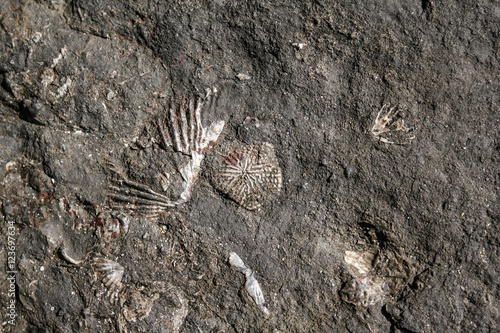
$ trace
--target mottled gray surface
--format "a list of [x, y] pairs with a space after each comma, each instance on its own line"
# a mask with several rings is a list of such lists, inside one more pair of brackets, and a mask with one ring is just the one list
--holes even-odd
[[[500, 330], [499, 251], [499, 65], [500, 5], [495, 1], [194, 1], [5, 0], [0, 5], [0, 188], [1, 210], [0, 272], [2, 331], [11, 332], [493, 332]], [[203, 113], [203, 126], [222, 119], [227, 126], [205, 159], [190, 202], [166, 211], [157, 220], [127, 215], [128, 229], [108, 212], [109, 161], [129, 178], [159, 192], [165, 184], [160, 173], [171, 174], [171, 188], [165, 193], [175, 196], [182, 181], [177, 171], [189, 158], [161, 145], [156, 125], [171, 105], [215, 87], [220, 91], [215, 109]], [[238, 145], [270, 143], [274, 146], [284, 182], [280, 192], [256, 211], [246, 211], [212, 187], [210, 168], [222, 159], [225, 149]], [[343, 300], [341, 290], [357, 277], [344, 259], [345, 251], [374, 251], [373, 281], [391, 281], [381, 303], [367, 307]], [[381, 142], [370, 132], [380, 109], [385, 105], [399, 106], [399, 116], [412, 135], [401, 145]], [[91, 259], [103, 255], [124, 267], [123, 284], [128, 286], [121, 304], [112, 304]], [[228, 264], [229, 253], [235, 251], [255, 273], [266, 298], [270, 315], [265, 317], [244, 289], [245, 277]], [[16, 298], [8, 296], [8, 224], [15, 225]], [[15, 326], [9, 325], [6, 308], [12, 298], [17, 302]], [[71, 264], [61, 253], [62, 248], [70, 258], [85, 260], [79, 265]], [[397, 139], [402, 134], [394, 131], [387, 137]]]

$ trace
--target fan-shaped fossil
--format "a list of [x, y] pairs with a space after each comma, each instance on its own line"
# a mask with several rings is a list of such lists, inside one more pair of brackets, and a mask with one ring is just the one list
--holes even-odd
[[409, 262], [395, 252], [388, 250], [382, 252], [376, 248], [372, 248], [364, 252], [346, 251], [344, 259], [354, 277], [344, 287], [341, 291], [342, 300], [356, 305], [367, 306], [371, 306], [380, 303], [384, 304], [390, 301], [399, 293], [402, 288], [411, 278], [411, 268]]
[[183, 190], [178, 199], [174, 200], [144, 185], [129, 179], [112, 164], [111, 169], [118, 177], [111, 181], [109, 197], [114, 201], [113, 208], [129, 210], [146, 216], [155, 217], [168, 208], [177, 206], [186, 202], [190, 199], [193, 186], [198, 176], [205, 153], [211, 149], [211, 145], [217, 140], [225, 125], [224, 121], [213, 122], [208, 128], [204, 128], [201, 122], [201, 113], [206, 104], [213, 107], [216, 91], [208, 89], [205, 98], [199, 98], [195, 105], [194, 98], [185, 101], [177, 108], [172, 106], [169, 111], [167, 117], [159, 121], [157, 125], [164, 148], [172, 147], [175, 151], [190, 156], [190, 161], [179, 170], [183, 180]]
[[254, 210], [260, 208], [263, 202], [267, 200], [270, 196], [280, 191], [282, 184], [282, 174], [276, 158], [273, 146], [267, 142], [259, 146], [257, 145], [247, 145], [240, 149], [236, 149], [230, 154], [224, 157], [216, 169], [212, 180], [215, 187], [234, 201], [243, 207], [249, 210]]

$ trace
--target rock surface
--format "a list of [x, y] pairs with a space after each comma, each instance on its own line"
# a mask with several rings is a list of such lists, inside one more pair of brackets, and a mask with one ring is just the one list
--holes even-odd
[[[5, 0], [0, 4], [0, 263], [1, 332], [493, 332], [500, 331], [499, 130], [499, 65], [500, 7], [496, 1], [277, 1]], [[225, 127], [217, 141], [206, 152], [189, 201], [151, 219], [130, 208], [110, 211], [110, 162], [129, 179], [157, 193], [176, 198], [182, 191], [183, 176], [178, 172], [190, 157], [162, 144], [157, 124], [172, 108], [215, 87], [219, 93], [215, 105], [201, 114], [203, 127], [223, 119]], [[233, 144], [273, 146], [282, 175], [281, 191], [254, 211], [245, 210], [214, 188], [209, 170], [224, 158], [223, 152]], [[266, 317], [245, 290], [245, 276], [232, 269], [227, 258], [235, 251], [253, 271], [268, 304]], [[112, 299], [104, 275], [92, 265], [94, 258], [105, 258], [121, 271], [112, 275], [116, 293]], [[384, 117], [380, 110], [392, 110]]]

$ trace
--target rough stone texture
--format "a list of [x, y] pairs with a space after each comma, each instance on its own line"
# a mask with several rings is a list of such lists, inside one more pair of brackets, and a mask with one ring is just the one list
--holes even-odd
[[[495, 1], [224, 1], [172, 1], [4, 0], [0, 5], [0, 157], [1, 241], [0, 300], [3, 331], [14, 332], [493, 332], [500, 331], [499, 246], [499, 65], [500, 5]], [[224, 119], [227, 126], [204, 162], [206, 171], [227, 141], [248, 144], [268, 142], [274, 146], [284, 179], [280, 194], [257, 211], [248, 211], [220, 195], [212, 186], [204, 170], [193, 189], [193, 199], [153, 220], [131, 216], [128, 232], [105, 240], [98, 236], [98, 214], [106, 210], [110, 160], [131, 178], [159, 191], [158, 174], [166, 171], [179, 182], [177, 169], [187, 157], [158, 146], [155, 123], [175, 100], [202, 93], [212, 86], [221, 92], [214, 112], [203, 115], [205, 124]], [[362, 251], [374, 246], [382, 253], [396, 253], [410, 263], [398, 293], [385, 302], [366, 307], [343, 302], [340, 291], [354, 278], [344, 259], [345, 251]], [[124, 267], [123, 283], [135, 289], [123, 305], [111, 303], [96, 271], [86, 263], [95, 255], [104, 255]], [[386, 104], [400, 107], [399, 115], [415, 137], [408, 145], [380, 143], [370, 131], [380, 109]], [[244, 277], [230, 268], [227, 255], [234, 251], [255, 271], [271, 314], [265, 318], [244, 290]], [[9, 296], [8, 234], [15, 225], [16, 279], [15, 299]], [[123, 316], [123, 308], [133, 312], [134, 303], [154, 296], [145, 313]], [[15, 327], [8, 323], [7, 303], [16, 299]], [[72, 258], [85, 260], [80, 266], [68, 263], [60, 253], [63, 248]], [[390, 264], [377, 277], [396, 278]]]

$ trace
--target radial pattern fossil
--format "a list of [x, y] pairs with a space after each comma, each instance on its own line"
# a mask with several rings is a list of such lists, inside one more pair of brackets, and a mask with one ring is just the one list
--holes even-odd
[[249, 210], [254, 210], [260, 208], [263, 202], [267, 200], [269, 196], [278, 192], [282, 185], [282, 179], [281, 170], [278, 165], [273, 146], [269, 143], [265, 143], [260, 146], [256, 145], [248, 145], [236, 150], [229, 155], [224, 156], [219, 167], [216, 171], [213, 181], [216, 188], [243, 207]]

